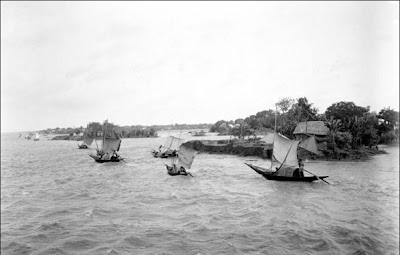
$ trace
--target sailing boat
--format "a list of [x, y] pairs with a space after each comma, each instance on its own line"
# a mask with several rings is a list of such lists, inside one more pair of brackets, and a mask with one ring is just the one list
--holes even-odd
[[103, 125], [102, 136], [102, 140], [101, 149], [97, 148], [96, 149], [97, 154], [95, 155], [90, 155], [95, 161], [99, 163], [110, 162], [118, 162], [124, 159], [117, 154], [118, 150], [119, 151], [121, 143], [121, 140], [119, 136], [115, 131], [116, 130], [108, 130], [107, 123], [108, 125], [108, 120], [106, 120]]
[[179, 146], [179, 152], [177, 157], [172, 157], [171, 160], [171, 165], [166, 165], [167, 171], [168, 169], [168, 174], [172, 176], [179, 175], [191, 175], [192, 177], [191, 173], [186, 171], [186, 169], [190, 169], [193, 162], [194, 158], [198, 152], [193, 145], [193, 143], [187, 142]]
[[93, 142], [94, 138], [93, 133], [91, 134], [88, 133], [87, 128], [83, 136], [83, 140], [82, 144], [78, 144], [78, 148], [81, 149], [88, 149], [88, 148]]
[[[317, 180], [321, 180], [329, 184], [323, 179], [329, 176], [317, 176], [304, 169], [300, 163], [297, 156], [297, 150], [299, 146], [300, 141], [294, 141], [276, 132], [277, 118], [277, 114], [275, 114], [275, 128], [273, 136], [273, 152], [271, 160], [271, 166], [269, 169], [261, 167], [245, 162], [245, 164], [264, 177], [269, 180], [288, 181], [296, 181], [311, 182]], [[273, 170], [273, 162], [274, 160], [281, 164]], [[314, 176], [304, 176], [303, 170], [313, 175]], [[309, 149], [309, 146], [306, 146], [306, 144], [301, 144], [300, 146], [305, 149]], [[265, 141], [271, 141], [271, 134], [270, 136], [265, 137]], [[317, 153], [316, 152], [311, 150], [311, 152]], [[277, 111], [277, 104], [276, 106], [276, 113]]]
[[157, 152], [154, 148], [151, 153], [154, 157], [158, 158], [158, 157], [162, 158], [175, 157], [177, 156], [177, 152], [179, 148], [179, 147], [183, 141], [184, 140], [173, 136], [169, 136], [166, 140], [165, 144], [164, 146], [160, 145], [159, 149]]
[[33, 134], [34, 133], [30, 133], [24, 137], [26, 138], [24, 139], [30, 140], [32, 138]]
[[39, 141], [39, 133], [36, 133], [34, 139], [32, 140], [36, 141]]
[[[317, 180], [321, 180], [327, 182], [322, 179], [329, 177], [327, 176], [301, 176], [299, 168], [299, 162], [297, 156], [297, 150], [299, 145], [299, 141], [295, 141], [291, 140], [280, 134], [276, 133], [274, 135], [273, 152], [273, 156], [271, 160], [271, 168], [269, 169], [253, 165], [249, 163], [245, 162], [245, 164], [264, 177], [269, 180], [288, 181], [296, 181], [311, 182]], [[273, 169], [272, 164], [273, 160], [277, 161], [281, 165]], [[307, 170], [303, 170], [307, 172]]]

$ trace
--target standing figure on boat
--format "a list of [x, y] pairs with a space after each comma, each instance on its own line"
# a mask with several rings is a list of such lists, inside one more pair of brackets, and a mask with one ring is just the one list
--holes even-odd
[[304, 164], [302, 159], [300, 157], [298, 161], [299, 165], [299, 168], [295, 170], [293, 175], [294, 177], [298, 177], [303, 178], [304, 176]]
[[119, 156], [115, 150], [114, 151], [111, 157], [111, 161], [115, 161], [119, 159]]

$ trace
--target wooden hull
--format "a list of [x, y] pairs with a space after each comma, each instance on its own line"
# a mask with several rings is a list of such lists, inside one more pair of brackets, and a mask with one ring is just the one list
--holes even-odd
[[185, 176], [189, 174], [188, 172], [175, 172], [173, 171], [173, 167], [166, 165], [167, 170], [169, 175], [174, 176], [179, 175], [183, 175]]
[[157, 158], [164, 158], [175, 157], [177, 156], [176, 152], [175, 154], [163, 152], [164, 153], [160, 152], [154, 150], [151, 152], [154, 157]]
[[[266, 179], [270, 180], [283, 181], [291, 181], [306, 182], [310, 182], [318, 180], [318, 179], [319, 178], [315, 176], [297, 177], [293, 177], [277, 176], [271, 175], [265, 174], [267, 175], [263, 175]], [[329, 176], [321, 176], [320, 178], [322, 179], [327, 177]]]
[[119, 157], [112, 157], [108, 160], [101, 159], [101, 157], [96, 155], [88, 155], [91, 157], [97, 162], [99, 163], [112, 162], [119, 162], [123, 159], [122, 158], [118, 156]]
[[245, 162], [245, 164], [255, 171], [259, 174], [260, 174], [264, 177], [269, 180], [284, 181], [289, 181], [306, 182], [310, 182], [315, 181], [320, 179], [323, 180], [323, 179], [329, 177], [327, 176], [315, 176], [297, 177], [277, 176], [272, 172], [265, 168], [259, 167]]

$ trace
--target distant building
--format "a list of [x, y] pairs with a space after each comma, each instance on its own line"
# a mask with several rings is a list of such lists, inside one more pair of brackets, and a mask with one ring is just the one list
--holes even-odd
[[293, 133], [296, 139], [300, 141], [299, 147], [303, 148], [316, 154], [321, 155], [321, 150], [326, 150], [326, 137], [330, 130], [323, 121], [308, 121], [306, 122], [302, 122], [298, 123]]
[[325, 137], [329, 132], [330, 131], [323, 121], [309, 121], [305, 122], [299, 122], [294, 131], [293, 130], [293, 134], [296, 138], [296, 140], [302, 140], [306, 139], [310, 136], [314, 135], [317, 137]]

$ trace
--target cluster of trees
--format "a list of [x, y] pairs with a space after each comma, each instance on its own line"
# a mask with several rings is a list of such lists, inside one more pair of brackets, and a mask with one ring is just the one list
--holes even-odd
[[[213, 125], [204, 123], [205, 124], [182, 124], [160, 125], [144, 126], [140, 125], [126, 126], [119, 126], [112, 123], [108, 123], [108, 127], [114, 130], [123, 138], [146, 137], [157, 137], [157, 131], [164, 130], [176, 130], [199, 129], [208, 129]], [[48, 134], [62, 134], [77, 135], [86, 132], [96, 137], [100, 137], [102, 134], [102, 123], [98, 122], [92, 122], [88, 124], [86, 128], [82, 127], [74, 128], [69, 127], [67, 128], [60, 128], [58, 127], [54, 129], [49, 128], [40, 132]]]
[[209, 128], [213, 125], [211, 124], [204, 123], [198, 124], [182, 124], [174, 123], [176, 124], [166, 125], [155, 125], [149, 126], [152, 128], [158, 131], [163, 130], [180, 130], [197, 129], [211, 129]]
[[40, 133], [49, 134], [68, 134], [72, 135], [75, 134], [79, 134], [83, 132], [84, 132], [85, 128], [81, 127], [75, 128], [76, 127], [60, 128], [58, 127], [53, 129], [49, 128], [48, 129], [39, 131]]
[[[164, 125], [160, 125], [144, 126], [140, 125], [130, 126], [125, 126], [121, 127], [113, 124], [114, 123], [108, 123], [108, 127], [114, 130], [123, 138], [146, 137], [157, 137], [157, 131], [164, 130], [178, 130], [193, 129], [197, 129], [202, 128], [207, 129], [211, 127], [211, 124], [184, 124]], [[96, 133], [99, 137], [101, 134], [102, 124], [95, 122], [89, 123], [89, 124], [87, 129], [89, 133]]]
[[[155, 137], [157, 136], [157, 132], [154, 128], [142, 126], [119, 126], [112, 123], [108, 123], [107, 125], [107, 129], [110, 130], [115, 130], [117, 134], [119, 134], [121, 138], [125, 138], [146, 137]], [[98, 137], [102, 135], [102, 129], [103, 127], [101, 123], [97, 122], [92, 122], [88, 124], [88, 125], [85, 132], [92, 135], [93, 136]]]
[[294, 139], [293, 132], [299, 122], [308, 121], [323, 121], [330, 130], [329, 137], [334, 151], [337, 148], [357, 148], [363, 145], [370, 146], [380, 143], [388, 144], [399, 140], [399, 135], [398, 125], [399, 119], [399, 113], [389, 107], [382, 109], [379, 113], [371, 112], [369, 107], [358, 106], [351, 102], [337, 102], [328, 107], [324, 113], [320, 114], [317, 107], [313, 107], [313, 103], [309, 103], [306, 97], [296, 99], [284, 98], [276, 103], [276, 109], [271, 109], [262, 111], [243, 119], [238, 119], [234, 121], [226, 121], [222, 120], [218, 121], [210, 128], [210, 132], [219, 132], [220, 134], [236, 136], [240, 138], [253, 135], [258, 131], [268, 129], [277, 131], [290, 138]]

